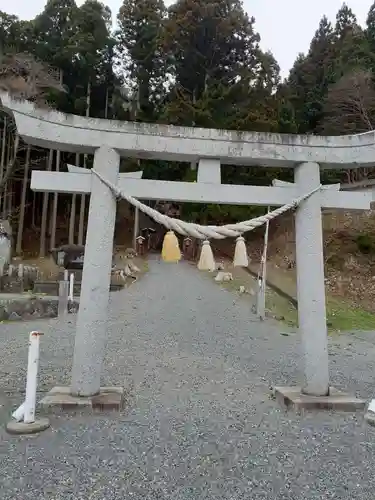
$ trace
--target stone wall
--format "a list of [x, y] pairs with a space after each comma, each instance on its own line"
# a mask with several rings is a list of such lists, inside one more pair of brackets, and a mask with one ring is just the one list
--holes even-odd
[[[0, 298], [0, 321], [34, 320], [44, 318], [57, 318], [58, 302], [57, 298], [31, 296], [29, 297], [16, 297]], [[69, 313], [77, 312], [79, 305], [77, 301], [74, 301], [69, 304]]]

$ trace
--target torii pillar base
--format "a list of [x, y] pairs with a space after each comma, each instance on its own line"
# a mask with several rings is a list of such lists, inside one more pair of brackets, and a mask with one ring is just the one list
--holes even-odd
[[99, 392], [97, 395], [81, 397], [83, 396], [75, 396], [71, 394], [70, 387], [58, 386], [52, 389], [40, 402], [41, 407], [45, 409], [55, 409], [63, 411], [89, 409], [99, 411], [119, 411], [123, 408], [124, 394], [124, 387], [101, 387]]
[[330, 387], [329, 394], [328, 396], [312, 396], [304, 394], [300, 387], [274, 387], [274, 394], [275, 398], [278, 403], [287, 407], [298, 411], [303, 410], [332, 410], [346, 412], [354, 412], [358, 410], [364, 410], [366, 405], [366, 401], [338, 390], [333, 387]]

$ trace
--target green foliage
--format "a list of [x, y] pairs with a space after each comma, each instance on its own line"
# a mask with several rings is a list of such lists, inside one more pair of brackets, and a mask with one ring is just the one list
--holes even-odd
[[22, 52], [26, 51], [30, 51], [30, 43], [32, 43], [32, 23], [25, 21], [20, 21], [17, 16], [8, 14], [4, 12], [0, 11], [0, 53], [2, 54], [8, 48]]
[[198, 101], [208, 86], [222, 84], [228, 86], [232, 84], [240, 78], [248, 82], [255, 79], [254, 56], [258, 47], [259, 35], [253, 31], [254, 20], [246, 15], [239, 0], [208, 0], [204, 2], [196, 0], [179, 0], [169, 8], [169, 14], [165, 24], [164, 43], [165, 49], [171, 58], [177, 85], [185, 89], [193, 102]]
[[74, 35], [74, 20], [78, 14], [79, 10], [76, 5], [75, 0], [48, 0], [43, 12], [36, 17], [32, 22], [33, 37], [34, 49], [38, 57], [58, 67], [63, 70], [68, 70], [72, 60], [73, 54], [71, 47], [71, 40]]
[[157, 112], [163, 100], [165, 92], [163, 86], [166, 79], [166, 59], [162, 53], [161, 41], [165, 8], [163, 0], [124, 0], [117, 17], [119, 28], [116, 34], [117, 49], [122, 61], [122, 69], [127, 72], [127, 86], [129, 90], [129, 94], [134, 102], [133, 111], [133, 119], [144, 121], [151, 121], [157, 119]]
[[335, 38], [335, 34], [331, 24], [326, 17], [323, 17], [312, 41], [307, 55], [299, 55], [291, 71], [287, 84], [291, 102], [295, 110], [295, 114], [299, 133], [314, 133], [322, 119], [324, 98], [330, 85], [334, 80], [334, 61], [333, 50]]
[[277, 130], [277, 104], [272, 94], [276, 89], [279, 82], [279, 67], [271, 53], [262, 53], [259, 47], [260, 35], [254, 31], [254, 20], [245, 13], [241, 2], [237, 0], [209, 0], [202, 2], [195, 0], [180, 0], [169, 8], [164, 33], [164, 50], [170, 64], [170, 70], [174, 77], [174, 82], [162, 116], [164, 122], [184, 125], [262, 131]]
[[[327, 309], [327, 324], [328, 330], [331, 335], [343, 332], [352, 332], [357, 330], [366, 331], [371, 331], [375, 329], [375, 317], [373, 313], [359, 307], [355, 307], [351, 304], [344, 300], [327, 295], [326, 299]], [[267, 303], [270, 310], [276, 317], [280, 318], [288, 325], [294, 327], [298, 325], [298, 317], [297, 310], [285, 298], [281, 297], [271, 290], [267, 291]]]
[[[345, 3], [340, 9], [333, 24], [325, 17], [321, 19], [307, 53], [298, 56], [286, 80], [281, 83], [279, 66], [273, 55], [260, 49], [260, 35], [255, 28], [255, 19], [245, 12], [241, 0], [177, 0], [167, 8], [162, 0], [123, 0], [117, 16], [116, 32], [112, 28], [110, 8], [96, 0], [87, 0], [80, 6], [73, 0], [48, 0], [44, 9], [34, 20], [26, 22], [0, 11], [0, 56], [4, 55], [10, 46], [16, 51], [29, 51], [38, 59], [59, 70], [60, 80], [67, 90], [66, 94], [53, 89], [48, 92], [48, 101], [61, 111], [89, 116], [179, 125], [289, 134], [338, 134], [363, 132], [374, 128], [375, 114], [375, 2], [370, 8], [365, 30], [359, 26], [354, 12]], [[145, 178], [195, 182], [197, 173], [187, 164], [163, 161], [124, 159], [120, 168], [125, 171], [143, 168]], [[183, 209], [184, 216], [190, 220], [217, 222], [229, 222], [259, 215], [264, 210], [259, 208], [186, 205]], [[294, 179], [291, 171], [226, 165], [222, 169], [222, 182], [261, 185], [269, 185], [275, 177], [290, 181]], [[324, 182], [340, 182], [343, 177], [359, 180], [362, 170], [358, 169], [355, 174], [325, 171], [322, 177]], [[365, 175], [374, 175], [366, 170]]]

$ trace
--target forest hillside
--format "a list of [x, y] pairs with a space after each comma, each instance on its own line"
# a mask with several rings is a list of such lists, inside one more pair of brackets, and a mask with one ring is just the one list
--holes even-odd
[[[106, 5], [96, 0], [88, 0], [79, 8], [73, 0], [48, 0], [43, 11], [32, 21], [24, 21], [6, 12], [0, 12], [0, 88], [44, 106], [84, 116], [191, 126], [268, 132], [333, 135], [359, 133], [375, 129], [375, 2], [369, 10], [366, 26], [360, 27], [353, 11], [344, 3], [333, 21], [322, 17], [307, 53], [299, 55], [285, 80], [281, 79], [279, 65], [272, 53], [262, 51], [260, 45], [261, 36], [251, 12], [245, 12], [241, 0], [179, 0], [167, 8], [162, 0], [124, 0], [119, 12], [111, 13]], [[30, 165], [27, 176], [33, 168], [58, 168], [67, 163], [90, 167], [93, 158], [20, 146], [13, 158], [14, 124], [2, 113], [0, 196], [0, 214], [11, 219], [15, 233], [22, 226], [21, 234], [18, 238], [17, 251], [45, 254], [47, 247], [66, 242], [83, 242], [88, 198], [61, 196], [58, 204], [41, 194], [33, 194], [28, 190], [22, 203], [22, 180], [25, 176], [25, 164]], [[324, 228], [328, 285], [334, 293], [362, 300], [372, 309], [375, 302], [375, 224], [373, 213], [331, 213], [324, 213]], [[243, 220], [261, 212], [253, 207], [183, 205], [181, 215], [184, 219], [204, 223], [222, 223]], [[143, 168], [145, 178], [193, 181], [195, 174], [190, 165], [159, 161], [123, 159], [121, 166], [122, 172]], [[278, 266], [293, 267], [294, 243], [293, 219], [290, 215], [274, 222], [271, 229], [270, 257]], [[223, 182], [269, 186], [273, 178], [292, 180], [292, 171], [249, 167], [237, 168], [227, 165], [222, 170]], [[323, 182], [352, 183], [375, 177], [373, 168], [338, 172], [324, 172]], [[248, 238], [251, 251], [256, 255], [262, 244], [262, 234], [258, 232]], [[111, 24], [112, 16], [117, 16], [116, 27]], [[52, 213], [52, 223], [47, 223], [47, 215]]]

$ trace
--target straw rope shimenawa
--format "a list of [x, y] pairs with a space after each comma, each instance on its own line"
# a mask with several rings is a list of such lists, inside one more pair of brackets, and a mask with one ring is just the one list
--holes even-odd
[[322, 188], [322, 184], [311, 191], [293, 200], [288, 204], [282, 206], [259, 217], [238, 223], [219, 226], [214, 226], [210, 225], [206, 226], [188, 222], [169, 217], [140, 202], [140, 201], [118, 189], [116, 186], [107, 180], [99, 173], [92, 168], [92, 172], [109, 188], [110, 188], [116, 197], [126, 200], [134, 206], [168, 229], [176, 232], [184, 236], [190, 236], [201, 240], [214, 239], [224, 239], [228, 237], [232, 237], [236, 238], [241, 236], [245, 233], [263, 225], [267, 222], [290, 210], [295, 208], [303, 201]]
[[308, 193], [273, 211], [271, 211], [264, 215], [239, 223], [220, 226], [204, 226], [197, 224], [187, 222], [167, 216], [142, 203], [138, 200], [122, 191], [96, 171], [92, 169], [93, 174], [97, 176], [113, 193], [117, 198], [125, 200], [149, 216], [155, 221], [165, 226], [168, 230], [164, 238], [162, 252], [162, 259], [167, 262], [178, 262], [181, 258], [181, 253], [178, 240], [175, 233], [203, 240], [200, 256], [197, 266], [199, 270], [215, 271], [216, 265], [209, 239], [223, 239], [229, 237], [236, 237], [236, 243], [233, 264], [236, 267], [247, 267], [249, 263], [245, 241], [241, 235], [263, 225], [282, 214], [296, 207], [304, 200], [321, 189], [321, 185]]

